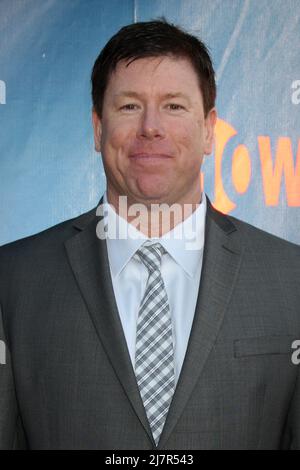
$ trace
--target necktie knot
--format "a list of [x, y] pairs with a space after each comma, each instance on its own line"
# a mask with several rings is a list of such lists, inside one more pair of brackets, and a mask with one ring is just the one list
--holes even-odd
[[145, 265], [151, 275], [155, 271], [160, 270], [162, 255], [167, 252], [162, 245], [158, 242], [154, 242], [149, 240], [145, 242], [135, 254], [134, 257], [140, 261]]

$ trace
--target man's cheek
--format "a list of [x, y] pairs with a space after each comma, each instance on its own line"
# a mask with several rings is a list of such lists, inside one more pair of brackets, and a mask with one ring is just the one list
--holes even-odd
[[185, 148], [190, 149], [196, 145], [198, 145], [197, 143], [201, 142], [202, 137], [202, 133], [198, 126], [197, 127], [193, 121], [189, 121], [188, 123], [180, 123], [180, 129], [177, 128], [177, 132], [175, 135], [175, 137]]
[[180, 150], [184, 157], [184, 160], [188, 159], [190, 161], [195, 160], [199, 160], [200, 155], [203, 153], [203, 142], [200, 136], [195, 133], [194, 135], [190, 133], [191, 134], [186, 134], [182, 135], [179, 144]]
[[115, 126], [111, 128], [110, 128], [108, 133], [107, 134], [107, 139], [111, 147], [116, 150], [119, 149], [123, 149], [125, 150], [129, 148], [133, 138], [133, 132], [130, 132], [130, 130], [123, 126]]
[[126, 138], [123, 130], [117, 127], [113, 127], [115, 128], [107, 129], [105, 133], [104, 131], [102, 134], [102, 147], [107, 149], [108, 150], [112, 150], [110, 149], [116, 150], [122, 147], [126, 142]]

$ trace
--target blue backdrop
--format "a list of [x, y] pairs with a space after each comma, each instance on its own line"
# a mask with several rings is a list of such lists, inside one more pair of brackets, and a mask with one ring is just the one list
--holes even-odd
[[156, 18], [162, 15], [202, 38], [209, 46], [217, 73], [218, 94], [217, 105], [220, 119], [216, 131], [216, 145], [214, 154], [206, 159], [203, 168], [205, 190], [214, 204], [222, 210], [291, 241], [300, 243], [300, 80], [300, 0], [28, 0], [0, 0], [0, 217], [0, 245], [37, 232], [81, 213], [96, 205], [105, 187], [105, 179], [100, 157], [94, 150], [91, 123], [90, 74], [93, 63], [103, 45], [120, 27], [131, 22]]

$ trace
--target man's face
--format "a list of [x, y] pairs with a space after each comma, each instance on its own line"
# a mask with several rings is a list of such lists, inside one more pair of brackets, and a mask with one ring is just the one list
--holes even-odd
[[95, 147], [97, 151], [101, 151], [108, 184], [108, 201], [114, 204], [120, 195], [128, 196], [129, 203], [137, 202], [146, 204], [157, 203], [186, 203], [199, 202], [201, 191], [199, 173], [204, 154], [211, 154], [216, 111], [212, 110], [204, 118], [203, 100], [196, 73], [188, 60], [183, 58], [177, 59], [167, 56], [138, 59], [126, 66], [127, 62], [119, 62], [116, 69], [111, 75], [105, 92], [101, 119], [93, 112]]

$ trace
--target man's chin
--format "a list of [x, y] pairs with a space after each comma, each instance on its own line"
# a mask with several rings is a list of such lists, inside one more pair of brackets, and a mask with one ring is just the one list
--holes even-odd
[[170, 193], [165, 191], [164, 192], [160, 192], [156, 191], [146, 191], [140, 192], [134, 198], [136, 203], [140, 203], [145, 205], [148, 206], [152, 204], [156, 204], [169, 203], [169, 197]]
[[[136, 182], [135, 189], [134, 193], [137, 199], [144, 203], [148, 201], [154, 203], [161, 203], [169, 201], [170, 194], [172, 191], [172, 185], [166, 182], [165, 174], [163, 177], [159, 176], [153, 177], [145, 177], [141, 178]], [[174, 183], [173, 186], [174, 189]]]

